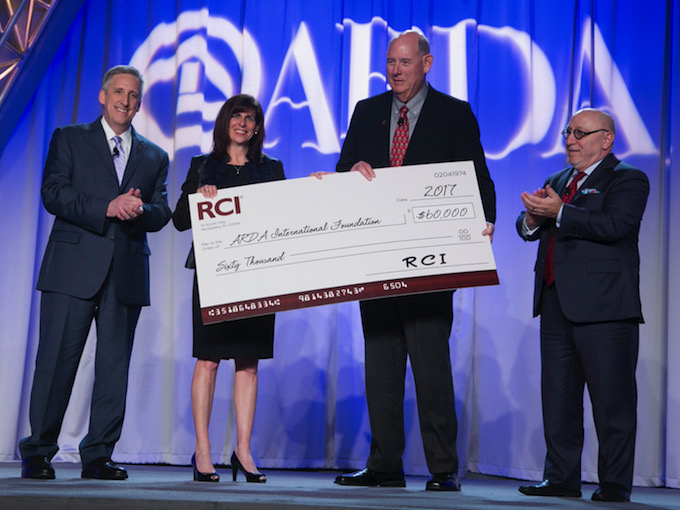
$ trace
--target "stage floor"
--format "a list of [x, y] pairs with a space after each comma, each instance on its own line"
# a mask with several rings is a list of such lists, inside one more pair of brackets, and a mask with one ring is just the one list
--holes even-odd
[[[609, 507], [621, 505], [590, 502], [590, 497], [596, 486], [584, 485], [582, 499], [526, 497], [517, 491], [521, 481], [470, 474], [464, 481], [461, 493], [445, 493], [425, 491], [426, 477], [408, 476], [406, 488], [359, 488], [338, 486], [332, 482], [338, 473], [332, 471], [266, 470], [268, 480], [266, 484], [244, 483], [242, 475], [239, 482], [232, 483], [230, 469], [217, 469], [223, 479], [218, 483], [193, 482], [191, 467], [147, 465], [126, 465], [130, 476], [126, 481], [81, 480], [79, 464], [55, 463], [57, 479], [45, 481], [20, 479], [20, 462], [0, 463], [0, 510], [124, 509], [169, 510], [190, 508], [194, 510], [244, 510], [267, 509], [278, 510], [353, 509], [484, 509], [505, 508], [564, 509]], [[624, 505], [625, 509], [680, 509], [680, 490], [635, 487], [631, 503]]]

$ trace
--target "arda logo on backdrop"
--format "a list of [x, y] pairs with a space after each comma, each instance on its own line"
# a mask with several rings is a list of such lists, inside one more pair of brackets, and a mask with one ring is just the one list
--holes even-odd
[[[213, 124], [220, 107], [227, 98], [239, 92], [249, 93], [258, 98], [265, 109], [266, 123], [276, 122], [276, 109], [285, 107], [295, 111], [294, 115], [306, 115], [303, 148], [311, 148], [322, 154], [338, 154], [347, 126], [339, 124], [350, 118], [356, 102], [379, 91], [386, 84], [383, 61], [375, 62], [356, 57], [347, 63], [337, 62], [348, 70], [343, 99], [330, 97], [319, 62], [329, 62], [322, 47], [316, 47], [309, 23], [300, 22], [285, 51], [265, 60], [259, 49], [258, 36], [222, 17], [211, 16], [207, 9], [182, 12], [174, 22], [157, 24], [129, 61], [145, 75], [145, 96], [135, 122], [138, 129], [172, 155], [183, 148], [198, 147], [205, 153], [211, 149]], [[501, 132], [485, 130], [487, 159], [501, 159], [522, 146], [542, 144], [545, 157], [564, 153], [564, 143], [559, 133], [568, 120], [569, 112], [563, 106], [551, 62], [542, 48], [525, 32], [509, 27], [478, 26], [474, 20], [465, 19], [450, 27], [432, 27], [431, 42], [439, 76], [448, 76], [445, 86], [433, 82], [434, 87], [467, 101], [468, 71], [464, 48], [471, 26], [493, 49], [494, 45], [511, 50], [522, 85], [520, 114], [508, 115], [509, 128]], [[597, 105], [615, 113], [621, 156], [659, 153], [638, 111], [620, 71], [607, 47], [598, 25], [586, 20], [576, 56], [576, 67], [589, 73], [594, 53], [598, 64], [590, 78], [599, 88], [601, 97], [607, 98], [608, 104]], [[387, 25], [383, 19], [375, 18], [364, 25], [347, 19], [333, 26], [352, 48], [361, 48], [365, 56], [385, 41], [375, 39]], [[268, 148], [291, 141], [284, 139], [286, 132], [268, 127]], [[293, 79], [304, 100], [294, 101], [284, 93]], [[275, 80], [266, 89], [272, 91], [269, 97], [261, 97], [265, 78]], [[575, 82], [573, 96], [577, 102], [581, 96], [581, 84]], [[346, 110], [338, 117], [338, 100]], [[573, 104], [571, 110], [577, 110], [582, 105]]]
[[262, 66], [257, 46], [247, 31], [238, 29], [226, 19], [211, 16], [205, 8], [201, 11], [187, 11], [180, 14], [174, 23], [161, 23], [153, 29], [131, 58], [130, 64], [141, 71], [145, 79], [145, 92], [140, 111], [134, 121], [138, 129], [172, 155], [183, 148], [200, 147], [202, 152], [208, 152], [212, 145], [212, 130], [218, 111], [226, 99], [242, 90], [259, 97], [261, 76], [243, 71], [243, 59], [249, 60], [249, 66], [258, 69]]

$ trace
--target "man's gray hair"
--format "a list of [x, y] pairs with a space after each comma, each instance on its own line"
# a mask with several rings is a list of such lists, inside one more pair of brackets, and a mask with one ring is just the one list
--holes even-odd
[[111, 83], [114, 76], [120, 74], [128, 74], [132, 75], [137, 78], [140, 84], [140, 99], [143, 94], [144, 84], [144, 80], [140, 72], [135, 68], [131, 66], [127, 65], [119, 65], [109, 69], [105, 74], [102, 83], [102, 90], [107, 91]]

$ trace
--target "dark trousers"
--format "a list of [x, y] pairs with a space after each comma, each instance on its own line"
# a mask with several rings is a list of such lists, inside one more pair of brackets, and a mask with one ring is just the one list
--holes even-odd
[[381, 472], [395, 472], [402, 469], [402, 456], [405, 445], [403, 406], [407, 357], [410, 358], [414, 378], [421, 434], [428, 467], [431, 473], [450, 473], [458, 471], [458, 459], [456, 451], [457, 421], [449, 349], [449, 338], [453, 319], [451, 291], [366, 301], [361, 303], [362, 322], [365, 340], [365, 359], [367, 400], [372, 437], [370, 454], [366, 467]]
[[82, 463], [88, 463], [100, 457], [110, 457], [121, 432], [125, 408], [129, 365], [135, 328], [139, 317], [141, 306], [127, 306], [119, 302], [115, 293], [115, 286], [109, 278], [95, 298], [87, 300], [52, 292], [43, 292], [41, 297], [40, 334], [29, 412], [31, 435], [21, 440], [19, 445], [22, 459], [37, 455], [52, 458], [58, 451], [57, 441], [72, 389], [78, 366], [93, 319], [96, 323], [97, 341], [95, 359], [95, 373], [91, 404], [89, 431], [79, 446]]
[[632, 487], [635, 443], [637, 393], [635, 375], [639, 343], [639, 325], [633, 322], [623, 321], [586, 324], [573, 323], [563, 315], [556, 290], [553, 286], [543, 288], [541, 323], [542, 394], [544, 429], [547, 451], [543, 478], [575, 490], [581, 487], [581, 459], [584, 435], [583, 424], [583, 406], [584, 386], [588, 386], [599, 445], [598, 472], [600, 483], [611, 482], [620, 484], [630, 491]]

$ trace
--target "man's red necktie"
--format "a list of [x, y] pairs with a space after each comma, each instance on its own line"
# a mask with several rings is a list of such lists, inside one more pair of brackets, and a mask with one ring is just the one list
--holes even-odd
[[390, 166], [401, 166], [408, 146], [409, 138], [409, 124], [407, 115], [408, 109], [406, 105], [403, 105], [400, 110], [399, 115], [398, 125], [395, 131], [393, 139], [390, 157]]
[[[544, 280], [547, 285], [551, 285], [554, 281], [554, 246], [555, 232], [553, 232], [546, 256], [544, 267]], [[582, 178], [586, 176], [585, 172], [579, 171], [573, 178], [562, 198], [563, 203], [569, 203], [576, 193], [578, 187], [578, 183]]]

